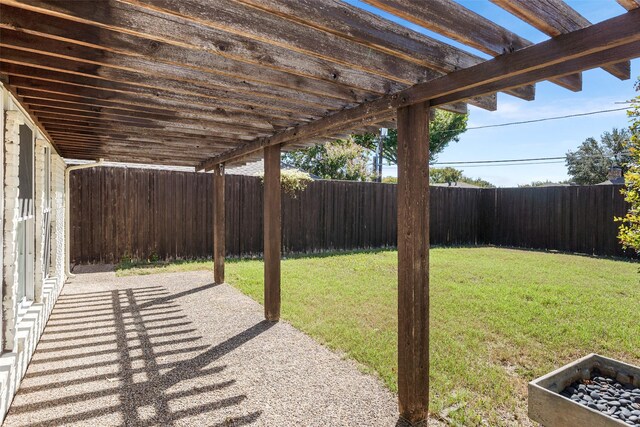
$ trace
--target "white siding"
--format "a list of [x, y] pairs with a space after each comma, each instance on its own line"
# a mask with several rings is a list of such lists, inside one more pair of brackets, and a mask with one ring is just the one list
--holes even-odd
[[[65, 281], [65, 205], [65, 162], [31, 121], [19, 104], [0, 83], [0, 142], [3, 148], [0, 152], [0, 174], [2, 181], [0, 188], [0, 222], [4, 231], [0, 234], [0, 266], [2, 310], [2, 327], [0, 331], [0, 341], [2, 345], [0, 359], [0, 424], [3, 419], [24, 374], [55, 302]], [[18, 313], [16, 300], [18, 270], [15, 266], [16, 259], [18, 204], [19, 126], [23, 123], [28, 124], [34, 131], [36, 139], [34, 166], [35, 178], [35, 262], [33, 272], [35, 282], [33, 302]], [[44, 241], [43, 216], [44, 196], [50, 195], [52, 233], [50, 249], [50, 269], [49, 278], [43, 277]], [[51, 154], [51, 187], [48, 192], [44, 188], [44, 147], [49, 147]]]

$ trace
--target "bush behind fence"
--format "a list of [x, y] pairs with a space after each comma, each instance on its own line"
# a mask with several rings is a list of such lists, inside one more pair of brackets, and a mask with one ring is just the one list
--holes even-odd
[[[105, 167], [75, 171], [71, 175], [71, 258], [74, 263], [111, 263], [120, 261], [123, 257], [171, 259], [211, 257], [213, 243], [212, 215], [213, 209], [212, 174]], [[616, 239], [617, 226], [612, 217], [623, 215], [627, 207], [617, 186], [580, 186], [506, 189], [478, 189], [431, 187], [430, 240], [433, 245], [492, 245], [555, 250], [613, 256], [626, 256]], [[314, 181], [294, 199], [283, 193], [282, 206], [283, 252], [308, 252], [396, 246], [396, 185], [386, 184], [334, 181]], [[226, 175], [226, 238], [227, 254], [232, 256], [262, 253], [262, 185], [257, 177]]]

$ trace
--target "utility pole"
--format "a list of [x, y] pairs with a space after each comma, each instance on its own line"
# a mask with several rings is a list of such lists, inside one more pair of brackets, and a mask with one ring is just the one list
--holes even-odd
[[384, 143], [386, 140], [388, 133], [388, 128], [380, 128], [380, 135], [378, 139], [377, 156], [377, 161], [376, 168], [377, 166], [376, 175], [376, 181], [381, 183], [382, 179], [382, 173], [383, 155], [383, 151]]

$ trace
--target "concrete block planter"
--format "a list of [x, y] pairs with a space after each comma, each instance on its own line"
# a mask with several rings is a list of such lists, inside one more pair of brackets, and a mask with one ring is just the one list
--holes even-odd
[[[582, 390], [587, 392], [582, 394], [598, 393], [598, 381], [602, 380], [606, 387], [610, 386], [613, 392], [620, 394], [630, 394], [633, 400], [637, 394], [627, 388], [640, 389], [640, 367], [634, 366], [595, 354], [590, 354], [555, 371], [541, 377], [529, 383], [528, 390], [528, 412], [529, 418], [545, 427], [571, 427], [575, 426], [608, 427], [632, 426], [636, 424], [628, 419], [616, 419], [608, 413], [616, 410], [610, 406], [610, 401], [599, 400], [602, 404], [598, 410], [595, 405], [599, 401], [588, 398], [591, 407], [570, 398], [571, 392], [567, 393], [567, 388], [577, 383], [584, 384]], [[624, 384], [628, 387], [622, 390], [618, 383]], [[573, 398], [577, 399], [577, 391]], [[599, 394], [595, 394], [596, 398], [600, 398]], [[600, 379], [594, 381], [594, 377]], [[620, 416], [619, 410], [616, 416]], [[565, 395], [560, 394], [564, 391]]]

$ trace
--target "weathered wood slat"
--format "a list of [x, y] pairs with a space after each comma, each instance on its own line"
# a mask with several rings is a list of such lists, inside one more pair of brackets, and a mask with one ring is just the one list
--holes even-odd
[[223, 0], [184, 0], [177, 2], [170, 0], [123, 0], [135, 5], [209, 28], [221, 31], [227, 35], [227, 39], [233, 40], [235, 36], [249, 39], [285, 49], [289, 52], [295, 52], [345, 66], [351, 69], [378, 76], [405, 84], [413, 84], [437, 77], [431, 69], [377, 50], [373, 50], [345, 39], [338, 39], [333, 35], [290, 21], [285, 21], [274, 16], [236, 2]]
[[[406, 0], [364, 0], [365, 2], [423, 27], [437, 32], [493, 56], [513, 52], [532, 45], [529, 41], [464, 7], [452, 0], [430, 0], [427, 8], [422, 4]], [[575, 75], [554, 78], [550, 80], [559, 85], [573, 91], [580, 91], [582, 86], [581, 76]]]
[[[332, 115], [303, 126], [277, 133], [272, 137], [247, 144], [218, 157], [201, 163], [197, 168], [202, 169], [209, 168], [218, 163], [227, 161], [261, 149], [267, 145], [282, 144], [301, 137], [310, 138], [331, 128], [361, 122], [392, 108], [409, 105], [455, 93], [463, 93], [459, 99], [464, 99], [475, 94], [472, 89], [493, 84], [492, 89], [482, 93], [487, 93], [509, 87], [525, 84], [528, 78], [530, 82], [539, 81], [551, 77], [570, 73], [571, 66], [580, 71], [586, 67], [612, 63], [640, 55], [640, 51], [632, 43], [640, 39], [640, 32], [636, 31], [640, 24], [640, 13], [636, 9], [626, 14], [553, 39], [509, 54], [502, 55], [478, 65], [449, 74], [434, 81], [416, 85], [397, 94], [387, 96]], [[583, 62], [582, 58], [590, 55], [596, 64]], [[613, 51], [614, 47], [625, 45], [630, 48]], [[597, 56], [601, 51], [609, 60]], [[457, 99], [447, 99], [446, 103], [453, 102]], [[526, 78], [516, 79], [523, 73]], [[561, 68], [564, 62], [569, 64]]]
[[[548, 35], [553, 37], [583, 28], [592, 25], [588, 20], [568, 5], [562, 0], [490, 0], [494, 3], [535, 27]], [[630, 79], [630, 61], [605, 66], [604, 69], [613, 75], [623, 80]]]
[[[31, 106], [33, 110], [39, 117], [41, 122], [53, 125], [57, 124], [76, 128], [97, 129], [108, 129], [113, 131], [138, 132], [145, 132], [145, 129], [163, 131], [178, 135], [190, 136], [209, 135], [216, 131], [231, 138], [235, 138], [241, 135], [256, 137], [267, 133], [263, 131], [256, 131], [256, 129], [246, 129], [224, 124], [218, 124], [211, 126], [203, 126], [195, 127], [188, 125], [181, 126], [168, 122], [167, 124], [160, 122], [140, 122], [124, 121], [106, 114], [100, 114], [99, 118], [83, 116], [82, 113], [69, 113], [68, 110], [54, 110], [49, 107], [42, 107], [31, 104], [26, 104]], [[48, 113], [56, 114], [60, 119], [46, 119]], [[65, 121], [64, 117], [70, 119]]]
[[[569, 187], [510, 189], [465, 189], [449, 187], [430, 187], [430, 241], [432, 245], [463, 244], [482, 244], [577, 252], [593, 251], [596, 255], [627, 256], [616, 240], [617, 226], [612, 217], [624, 215], [628, 207], [617, 186], [597, 186], [595, 192], [602, 192], [590, 206], [585, 187]], [[147, 249], [141, 247], [133, 248], [143, 260], [155, 254], [163, 259], [167, 256], [159, 249], [168, 233], [180, 234], [177, 239], [199, 243], [192, 246], [186, 244], [180, 258], [210, 258], [213, 250], [213, 175], [156, 170], [140, 170], [138, 176], [125, 175], [123, 168], [104, 167], [89, 175], [90, 170], [74, 172], [71, 177], [82, 176], [82, 182], [71, 181], [71, 200], [77, 215], [72, 215], [72, 259], [85, 262], [118, 262], [125, 253], [125, 247], [118, 244], [115, 235], [113, 207], [125, 196], [112, 186], [140, 188], [132, 197], [148, 199], [152, 205], [147, 209], [137, 210], [124, 233], [135, 233], [139, 226], [149, 230]], [[338, 248], [351, 249], [396, 246], [396, 185], [347, 182], [316, 181], [294, 199], [283, 194], [282, 215], [283, 252], [313, 252]], [[260, 254], [263, 250], [262, 235], [262, 185], [256, 177], [237, 176], [228, 170], [225, 179], [227, 254], [235, 256]], [[185, 174], [184, 187], [199, 188], [192, 193], [182, 195], [186, 211], [197, 205], [197, 227], [190, 230], [171, 229], [172, 216], [162, 219], [165, 212], [158, 207], [158, 200], [164, 199], [171, 190], [169, 183], [175, 174]], [[76, 241], [86, 235], [81, 217], [96, 218], [95, 209], [102, 213], [101, 235], [86, 240], [81, 254]], [[588, 249], [583, 242], [590, 234], [598, 234], [595, 247]], [[338, 247], [338, 237], [347, 235], [347, 222], [354, 237], [342, 239]], [[82, 187], [86, 189], [87, 200], [77, 201]], [[93, 194], [100, 194], [102, 198], [96, 204], [89, 204]], [[167, 229], [159, 227], [164, 220], [170, 225]], [[361, 233], [369, 231], [369, 242]], [[365, 203], [351, 203], [356, 197]], [[588, 221], [597, 216], [597, 224]]]
[[[35, 78], [104, 90], [149, 96], [155, 94], [173, 99], [180, 98], [184, 99], [193, 98], [194, 102], [199, 99], [202, 103], [212, 105], [232, 105], [250, 111], [262, 107], [295, 113], [297, 111], [301, 113], [319, 116], [340, 108], [340, 103], [335, 103], [332, 108], [307, 103], [303, 104], [282, 97], [279, 101], [273, 99], [259, 98], [250, 95], [239, 93], [233, 93], [233, 98], [229, 98], [229, 92], [225, 90], [199, 85], [159, 78], [149, 79], [131, 72], [131, 80], [125, 77], [107, 80], [95, 76], [81, 75], [63, 70], [50, 67], [44, 68], [24, 63], [13, 63], [4, 56], [4, 51], [9, 49], [3, 49], [3, 55], [0, 59], [0, 72], [10, 76], [17, 76]], [[44, 60], [45, 64], [51, 60]]]
[[[92, 58], [91, 54], [102, 57], [100, 50], [21, 33], [16, 31], [0, 29], [0, 46], [3, 50], [3, 60], [7, 62], [79, 75], [152, 87], [185, 90], [194, 89], [199, 93], [203, 87], [221, 91], [242, 94], [248, 98], [265, 98], [276, 104], [282, 99], [287, 99], [298, 103], [319, 106], [325, 108], [335, 108], [346, 105], [354, 101], [305, 93], [295, 90], [216, 76], [186, 67], [168, 66], [161, 67], [146, 59], [130, 58], [126, 66], [109, 64], [108, 62], [84, 59]], [[38, 52], [33, 52], [33, 45], [41, 47]]]
[[632, 10], [638, 8], [640, 8], [640, 1], [636, 0], [615, 0], [623, 7], [628, 10]]
[[[284, 18], [364, 45], [425, 66], [443, 73], [447, 73], [483, 62], [481, 58], [392, 22], [343, 2], [328, 0], [314, 1], [287, 0], [275, 2], [267, 0], [235, 0]], [[535, 95], [535, 87], [530, 86], [510, 90], [509, 94], [523, 99], [532, 100]]]
[[[151, 60], [155, 65], [150, 68], [162, 70], [166, 67], [188, 68], [206, 73], [213, 80], [223, 84], [230, 79], [297, 90], [301, 92], [356, 101], [372, 96], [374, 92], [362, 91], [331, 82], [297, 76], [267, 67], [258, 66], [228, 59], [211, 52], [186, 48], [154, 40], [150, 40], [130, 34], [101, 29], [98, 33], [94, 26], [57, 17], [23, 10], [2, 4], [2, 13], [0, 17], [0, 28], [11, 30], [67, 42], [70, 46], [70, 52], [58, 52], [62, 56], [86, 54], [85, 60], [127, 68], [133, 65], [138, 66], [141, 60]], [[34, 51], [41, 51], [37, 46], [33, 46]], [[56, 52], [47, 51], [52, 54]]]
[[[78, 61], [87, 62], [94, 65], [101, 76], [105, 77], [105, 71], [97, 66], [103, 66], [157, 76], [171, 77], [180, 80], [190, 76], [192, 82], [202, 81], [216, 85], [226, 90], [255, 91], [254, 96], [264, 92], [280, 98], [290, 94], [289, 98], [310, 102], [315, 98], [319, 99], [318, 95], [304, 91], [284, 89], [276, 85], [252, 83], [250, 79], [239, 80], [229, 77], [212, 74], [211, 70], [189, 64], [181, 65], [160, 63], [136, 56], [123, 56], [120, 49], [116, 52], [83, 45], [77, 40], [72, 44], [27, 33], [24, 25], [31, 27], [38, 26], [42, 20], [25, 20], [25, 12], [19, 13], [12, 7], [4, 6], [9, 12], [4, 12], [0, 22], [5, 21], [1, 39], [5, 46], [21, 47], [35, 53], [34, 45], [38, 47], [38, 52]], [[373, 93], [360, 93], [354, 90], [323, 94], [322, 97], [333, 96], [334, 101], [340, 100], [344, 104], [373, 97]], [[469, 101], [478, 107], [492, 110], [495, 109], [495, 97], [490, 97], [486, 99], [476, 99]], [[65, 35], [69, 37], [67, 25], [58, 24], [52, 28], [51, 24], [47, 22], [46, 30], [55, 32], [51, 36], [61, 37]], [[524, 87], [510, 92], [515, 96], [530, 100], [534, 97], [534, 87]], [[76, 69], [87, 70], [87, 65], [73, 64]], [[139, 55], [138, 49], [128, 53]], [[50, 65], [50, 59], [44, 60], [44, 64]], [[44, 34], [45, 29], [40, 29], [39, 34]], [[478, 57], [473, 63], [482, 61]]]
[[[106, 118], [110, 121], [121, 123], [126, 123], [159, 128], [164, 127], [206, 129], [210, 130], [223, 129], [230, 125], [231, 119], [226, 115], [221, 115], [220, 119], [213, 117], [206, 119], [198, 119], [178, 117], [172, 117], [165, 115], [153, 114], [116, 108], [57, 101], [53, 100], [27, 97], [23, 97], [23, 102], [35, 110], [41, 107], [58, 108], [55, 112], [49, 110], [50, 116], [56, 115], [71, 120], [97, 124], [103, 123], [102, 118]], [[238, 123], [243, 129], [272, 130], [279, 128], [269, 124], [266, 126], [259, 122], [255, 123], [248, 121]], [[47, 116], [47, 111], [39, 110], [38, 115], [41, 119]], [[461, 108], [455, 112], [465, 110]]]
[[516, 76], [505, 81], [497, 81], [478, 86], [468, 90], [457, 91], [441, 97], [437, 97], [432, 100], [435, 104], [453, 102], [460, 97], [467, 97], [472, 95], [492, 92], [507, 85], [518, 85], [524, 81], [538, 81], [543, 79], [550, 74], [553, 75], [560, 75], [577, 70], [582, 71], [598, 67], [604, 64], [611, 64], [637, 57], [640, 53], [640, 42], [635, 41], [630, 43], [624, 44], [577, 58], [572, 59], [552, 65], [546, 68], [533, 70]]
[[[253, 124], [257, 127], [264, 128], [287, 126], [292, 120], [309, 121], [308, 117], [299, 116], [295, 117], [290, 114], [284, 114], [285, 118], [281, 118], [282, 113], [273, 111], [279, 117], [269, 116], [265, 110], [251, 112], [226, 108], [221, 108], [161, 100], [144, 97], [139, 98], [123, 94], [107, 94], [101, 91], [80, 87], [53, 83], [48, 85], [46, 81], [39, 81], [41, 88], [25, 87], [30, 80], [23, 78], [12, 78], [11, 82], [16, 91], [22, 98], [26, 98], [83, 105], [90, 108], [99, 107], [115, 108], [134, 112], [138, 114], [151, 114], [160, 119], [182, 118], [207, 121], [219, 121], [230, 123]], [[68, 93], [73, 90], [74, 94]]]
[[[12, 0], [1, 0], [1, 3], [94, 26], [93, 32], [83, 36], [95, 35], [101, 38], [104, 29], [136, 36], [147, 40], [146, 44], [155, 48], [157, 43], [169, 44], [179, 48], [185, 48], [219, 56], [213, 63], [225, 67], [224, 57], [234, 62], [227, 67], [231, 73], [238, 62], [261, 66], [289, 73], [304, 78], [310, 78], [341, 84], [348, 87], [380, 93], [397, 90], [409, 83], [401, 83], [371, 74], [364, 75], [362, 72], [337, 63], [332, 63], [261, 41], [254, 40], [193, 22], [188, 23], [186, 20], [157, 13], [144, 8], [125, 3], [68, 1], [63, 3], [53, 0], [25, 3]], [[248, 68], [246, 75], [258, 72], [255, 68]], [[153, 52], [153, 56], [159, 56], [159, 52]]]
[[[74, 79], [65, 78], [64, 74], [55, 79], [51, 77], [53, 72], [45, 73], [40, 70], [32, 69], [25, 73], [8, 76], [10, 86], [20, 89], [31, 89], [56, 95], [85, 97], [105, 101], [112, 100], [130, 105], [135, 105], [139, 106], [148, 103], [153, 106], [164, 106], [168, 109], [174, 109], [181, 111], [192, 109], [204, 111], [204, 109], [213, 109], [222, 112], [230, 112], [254, 114], [263, 116], [263, 121], [273, 117], [303, 122], [312, 120], [318, 116], [309, 115], [300, 115], [305, 112], [286, 111], [265, 106], [258, 109], [236, 102], [229, 98], [227, 102], [199, 96], [179, 94], [167, 91], [137, 91], [133, 94], [129, 91], [119, 91], [115, 89], [88, 87], [74, 84]], [[35, 77], [28, 74], [38, 73], [43, 77]]]
[[[209, 126], [235, 124], [250, 128], [265, 130], [272, 130], [287, 127], [286, 122], [276, 119], [270, 118], [268, 122], [262, 117], [256, 115], [242, 114], [235, 114], [223, 111], [212, 111], [210, 115], [203, 115], [173, 111], [160, 111], [141, 108], [131, 108], [125, 105], [86, 99], [86, 100], [70, 97], [63, 100], [57, 99], [55, 93], [50, 96], [45, 93], [32, 96], [21, 95], [24, 102], [29, 105], [45, 107], [52, 107], [66, 110], [71, 114], [78, 112], [90, 112], [109, 115], [116, 120], [141, 123], [163, 123], [176, 125]], [[453, 108], [457, 113], [458, 109], [464, 111], [465, 104], [454, 104]]]

